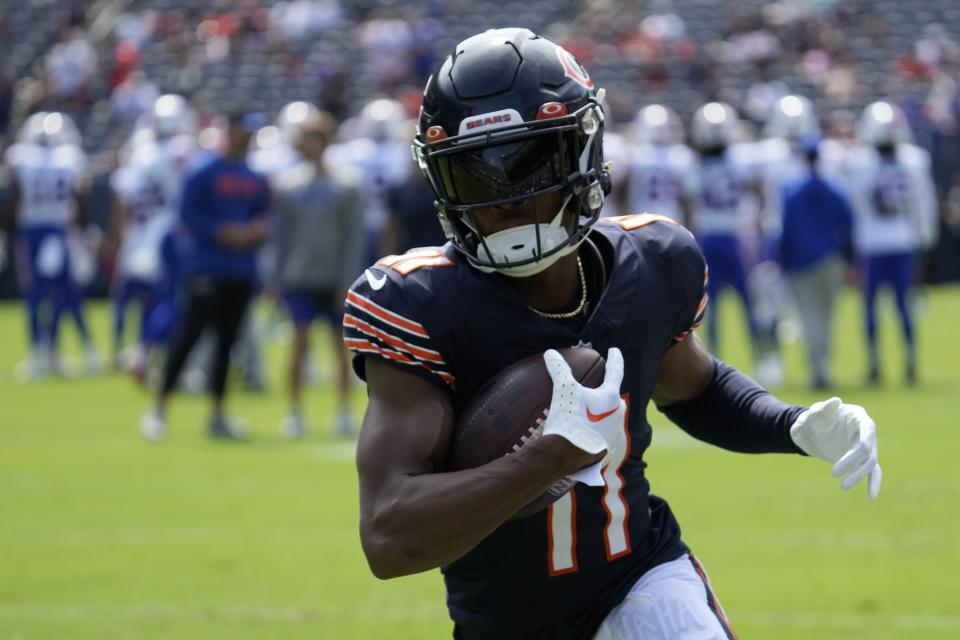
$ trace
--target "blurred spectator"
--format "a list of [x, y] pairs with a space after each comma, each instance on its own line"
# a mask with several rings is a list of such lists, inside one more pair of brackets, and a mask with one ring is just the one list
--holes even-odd
[[134, 48], [138, 49], [144, 45], [151, 35], [151, 30], [150, 26], [152, 21], [150, 12], [138, 13], [128, 11], [121, 14], [117, 19], [114, 25], [113, 32], [113, 36], [118, 43], [130, 43]]
[[809, 138], [804, 141], [810, 176], [787, 185], [783, 188], [783, 223], [780, 244], [780, 262], [789, 280], [800, 318], [806, 345], [812, 388], [824, 389], [832, 385], [829, 365], [834, 303], [843, 283], [845, 266], [852, 258], [852, 233], [853, 215], [846, 197], [838, 189], [823, 178], [817, 169], [818, 151], [816, 138]]
[[279, 2], [270, 9], [269, 20], [271, 26], [277, 30], [282, 38], [289, 43], [301, 42], [320, 32], [338, 27], [342, 20], [342, 12], [338, 0], [291, 0]]
[[82, 29], [71, 27], [65, 29], [60, 40], [51, 50], [46, 63], [50, 90], [53, 98], [61, 103], [76, 100], [83, 102], [87, 100], [88, 85], [91, 81], [97, 65], [97, 55], [93, 47], [87, 40]]
[[924, 36], [914, 44], [914, 57], [921, 63], [932, 70], [938, 67], [944, 59], [955, 59], [960, 53], [957, 42], [949, 36], [943, 24], [937, 23], [926, 25], [924, 32]]
[[111, 91], [124, 83], [138, 66], [139, 62], [139, 53], [138, 46], [133, 41], [127, 40], [123, 40], [118, 42], [114, 49], [113, 60], [113, 68], [111, 73], [110, 84]]
[[211, 407], [208, 434], [213, 438], [244, 439], [243, 434], [226, 418], [224, 403], [230, 353], [252, 295], [257, 276], [256, 252], [268, 235], [269, 189], [265, 178], [246, 167], [246, 156], [251, 137], [264, 122], [257, 114], [232, 113], [229, 120], [224, 149], [196, 168], [187, 178], [182, 195], [181, 218], [191, 237], [191, 247], [185, 259], [186, 302], [168, 354], [162, 385], [158, 391], [153, 408], [140, 421], [140, 433], [148, 440], [161, 441], [166, 435], [166, 405], [188, 356], [206, 328], [211, 325], [216, 335], [216, 347], [212, 377], [210, 381]]
[[380, 17], [375, 17], [361, 26], [358, 37], [368, 63], [377, 80], [378, 88], [385, 91], [402, 83], [410, 68], [413, 35], [409, 23], [388, 14], [384, 14]]
[[281, 424], [281, 430], [288, 438], [302, 437], [307, 429], [302, 400], [304, 370], [309, 349], [309, 334], [312, 323], [320, 316], [329, 321], [337, 370], [337, 413], [332, 430], [339, 435], [351, 435], [357, 428], [350, 408], [351, 372], [349, 360], [341, 339], [344, 299], [350, 284], [360, 273], [365, 263], [365, 239], [360, 197], [356, 186], [328, 173], [324, 161], [324, 151], [336, 131], [332, 117], [323, 112], [312, 112], [295, 127], [294, 143], [303, 160], [278, 175], [273, 182], [275, 200], [273, 241], [276, 258], [275, 280], [283, 295], [294, 324], [294, 334], [289, 368], [290, 414]]
[[154, 104], [160, 95], [160, 91], [156, 84], [149, 80], [143, 72], [135, 71], [124, 81], [113, 90], [110, 97], [112, 113], [116, 116], [127, 121], [133, 121]]
[[686, 27], [682, 18], [673, 12], [670, 0], [654, 0], [650, 6], [651, 13], [641, 21], [641, 31], [649, 37], [661, 41], [669, 41], [681, 38], [686, 34]]
[[0, 70], [0, 140], [5, 137], [9, 128], [14, 97], [14, 86], [13, 75], [8, 67]]

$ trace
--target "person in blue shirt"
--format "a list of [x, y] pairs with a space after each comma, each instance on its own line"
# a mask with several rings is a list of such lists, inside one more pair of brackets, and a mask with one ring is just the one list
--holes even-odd
[[805, 339], [813, 387], [821, 390], [830, 386], [829, 361], [832, 320], [835, 298], [843, 283], [846, 267], [852, 257], [852, 211], [847, 198], [838, 188], [824, 179], [817, 169], [818, 151], [818, 139], [812, 138], [803, 141], [810, 170], [809, 176], [785, 185], [783, 191], [783, 223], [780, 247], [780, 262], [788, 278], [797, 306]]
[[198, 165], [186, 178], [181, 205], [181, 220], [188, 233], [188, 240], [183, 259], [184, 308], [171, 342], [162, 382], [153, 407], [141, 418], [140, 431], [146, 439], [156, 441], [166, 437], [166, 401], [175, 386], [188, 355], [206, 328], [211, 326], [217, 338], [210, 387], [212, 411], [208, 427], [210, 437], [239, 439], [243, 437], [226, 419], [224, 411], [225, 384], [231, 348], [236, 340], [241, 321], [252, 296], [257, 277], [256, 255], [258, 248], [268, 236], [269, 189], [267, 179], [247, 166], [246, 157], [251, 136], [262, 123], [259, 114], [231, 114], [223, 151]]

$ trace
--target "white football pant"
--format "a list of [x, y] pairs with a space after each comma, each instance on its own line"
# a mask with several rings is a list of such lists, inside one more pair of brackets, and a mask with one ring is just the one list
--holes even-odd
[[704, 570], [692, 554], [685, 554], [679, 558], [656, 566], [641, 577], [634, 585], [623, 601], [609, 613], [592, 640], [730, 640], [735, 638], [721, 606], [713, 594]]

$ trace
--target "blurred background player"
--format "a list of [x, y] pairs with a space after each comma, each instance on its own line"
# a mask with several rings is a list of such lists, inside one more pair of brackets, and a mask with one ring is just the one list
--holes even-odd
[[685, 223], [682, 201], [682, 187], [686, 175], [694, 165], [693, 152], [683, 144], [683, 130], [681, 121], [671, 109], [658, 104], [643, 107], [638, 113], [633, 123], [631, 141], [631, 151], [627, 166], [623, 169], [627, 174], [624, 184], [625, 190], [624, 199], [627, 213], [649, 212], [667, 216], [681, 223]]
[[783, 214], [783, 188], [789, 183], [795, 183], [810, 176], [807, 157], [802, 147], [802, 140], [820, 135], [820, 127], [812, 101], [803, 96], [790, 94], [776, 99], [771, 106], [762, 131], [763, 139], [754, 143], [752, 157], [763, 192], [763, 203], [757, 213], [756, 262], [748, 272], [748, 284], [757, 332], [757, 378], [767, 386], [778, 386], [783, 379], [783, 370], [779, 349], [778, 328], [787, 298], [786, 283], [777, 262]]
[[[129, 141], [128, 161], [114, 172], [111, 182], [116, 197], [111, 230], [118, 250], [116, 275], [113, 288], [114, 306], [113, 342], [115, 367], [141, 373], [146, 365], [146, 329], [150, 314], [169, 286], [169, 274], [165, 273], [164, 245], [177, 222], [185, 169], [196, 148], [195, 139], [197, 124], [196, 113], [181, 95], [166, 94], [158, 98], [150, 110], [142, 116], [140, 125]], [[127, 305], [133, 301], [138, 304], [140, 313], [140, 333], [135, 354], [123, 363], [122, 354]]]
[[[434, 195], [429, 185], [422, 177], [419, 171], [410, 171], [402, 181], [389, 187], [386, 197], [387, 219], [382, 231], [379, 244], [381, 255], [400, 254], [414, 248], [443, 245], [446, 240], [440, 227], [437, 223]], [[409, 120], [407, 126], [410, 132], [409, 138], [414, 137], [416, 124], [413, 120]]]
[[57, 112], [38, 112], [27, 118], [18, 135], [17, 142], [7, 149], [5, 160], [13, 175], [7, 215], [8, 228], [16, 230], [20, 280], [26, 297], [31, 343], [31, 354], [24, 373], [26, 380], [62, 370], [56, 346], [60, 314], [65, 309], [75, 319], [85, 354], [86, 367], [91, 373], [100, 370], [100, 359], [93, 346], [84, 316], [81, 295], [71, 269], [68, 236], [72, 226], [84, 224], [83, 196], [87, 186], [86, 169], [87, 157], [79, 146], [79, 133], [68, 115]]
[[813, 389], [824, 389], [833, 385], [829, 365], [834, 303], [843, 286], [846, 267], [852, 260], [852, 235], [853, 216], [848, 199], [842, 191], [822, 176], [818, 168], [819, 136], [813, 135], [803, 141], [808, 175], [787, 182], [783, 187], [782, 204], [783, 216], [779, 247], [779, 260], [788, 279], [800, 319], [806, 347]]
[[166, 435], [166, 407], [168, 398], [176, 384], [187, 357], [207, 326], [213, 327], [216, 338], [212, 378], [208, 381], [212, 404], [208, 432], [211, 437], [242, 440], [243, 436], [226, 418], [224, 407], [226, 380], [230, 354], [257, 280], [257, 249], [268, 236], [269, 188], [265, 177], [251, 170], [245, 162], [251, 137], [262, 124], [262, 117], [258, 114], [239, 113], [230, 114], [223, 150], [195, 168], [186, 179], [181, 200], [181, 220], [189, 233], [189, 248], [185, 257], [185, 306], [173, 339], [154, 406], [141, 419], [140, 432], [148, 440], [160, 440]]
[[759, 194], [759, 187], [750, 164], [747, 149], [733, 143], [739, 122], [736, 111], [726, 103], [711, 102], [700, 107], [694, 115], [690, 129], [691, 141], [698, 154], [696, 161], [687, 173], [683, 189], [690, 227], [697, 239], [705, 258], [709, 272], [707, 291], [714, 304], [714, 312], [707, 314], [707, 333], [711, 351], [719, 351], [718, 322], [719, 294], [727, 287], [733, 288], [742, 301], [752, 345], [756, 343], [756, 331], [746, 277], [748, 271], [743, 243], [747, 221], [744, 200], [750, 194]]
[[347, 119], [340, 128], [339, 141], [329, 149], [328, 165], [332, 170], [350, 172], [360, 189], [364, 202], [364, 219], [366, 230], [367, 256], [366, 262], [371, 263], [382, 255], [381, 241], [383, 229], [388, 217], [388, 195], [391, 188], [406, 181], [414, 167], [410, 154], [409, 145], [403, 136], [409, 119], [402, 105], [396, 100], [380, 98], [367, 103], [356, 118]]
[[893, 289], [906, 347], [905, 376], [907, 383], [915, 383], [917, 374], [915, 330], [908, 293], [916, 282], [918, 253], [929, 249], [937, 240], [939, 220], [935, 190], [931, 175], [929, 152], [910, 143], [912, 136], [902, 109], [888, 102], [878, 101], [866, 107], [859, 122], [858, 136], [862, 144], [853, 154], [849, 163], [849, 175], [854, 213], [854, 243], [862, 265], [869, 361], [868, 382], [878, 384], [881, 374], [878, 351], [875, 302], [878, 289], [885, 284]]
[[364, 228], [360, 198], [356, 187], [338, 175], [329, 173], [325, 164], [325, 150], [335, 133], [335, 123], [328, 113], [313, 111], [293, 131], [292, 142], [303, 160], [275, 176], [273, 182], [273, 249], [275, 253], [275, 283], [282, 292], [294, 324], [294, 339], [291, 347], [289, 369], [290, 414], [281, 422], [281, 432], [290, 439], [303, 436], [308, 426], [303, 409], [302, 394], [311, 323], [320, 315], [329, 321], [333, 353], [336, 360], [337, 413], [332, 430], [339, 435], [351, 435], [356, 429], [349, 402], [352, 372], [345, 348], [340, 337], [343, 317], [343, 302], [348, 286], [361, 272], [366, 259]]
[[302, 157], [298, 150], [296, 142], [300, 127], [318, 111], [316, 105], [303, 101], [295, 101], [287, 104], [281, 109], [274, 122], [259, 129], [252, 141], [252, 148], [249, 154], [249, 164], [251, 169], [271, 177], [288, 169], [300, 162]]

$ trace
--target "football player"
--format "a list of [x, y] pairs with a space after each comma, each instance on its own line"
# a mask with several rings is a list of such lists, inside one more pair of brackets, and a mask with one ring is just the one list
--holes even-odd
[[145, 113], [128, 143], [128, 160], [110, 177], [115, 199], [111, 229], [118, 249], [117, 274], [113, 287], [114, 309], [114, 365], [120, 367], [127, 307], [133, 300], [138, 304], [140, 313], [140, 333], [136, 353], [128, 364], [133, 372], [140, 374], [146, 363], [145, 333], [149, 316], [168, 285], [168, 275], [164, 273], [163, 245], [176, 223], [185, 169], [196, 150], [195, 142], [197, 119], [194, 110], [181, 95], [167, 94], [158, 98], [152, 108]]
[[893, 288], [907, 350], [905, 376], [908, 384], [916, 381], [916, 345], [914, 324], [907, 295], [916, 281], [917, 253], [932, 249], [938, 237], [938, 213], [929, 153], [909, 141], [913, 138], [901, 108], [888, 102], [878, 100], [863, 111], [857, 133], [862, 145], [852, 153], [848, 166], [854, 221], [854, 247], [862, 262], [869, 360], [868, 383], [878, 383], [881, 376], [876, 336], [875, 296], [881, 285], [888, 285]]
[[658, 104], [652, 104], [641, 109], [635, 118], [632, 134], [633, 147], [629, 161], [627, 171], [625, 202], [627, 210], [634, 213], [653, 212], [667, 216], [681, 223], [685, 222], [682, 201], [682, 188], [686, 175], [694, 165], [693, 153], [683, 142], [683, 129], [679, 117], [670, 109]]
[[[643, 457], [653, 435], [645, 414], [650, 400], [693, 436], [734, 451], [809, 454], [832, 462], [846, 489], [868, 476], [870, 499], [880, 490], [875, 425], [863, 409], [832, 398], [806, 409], [784, 404], [737, 370], [712, 357], [691, 331], [703, 315], [705, 261], [691, 233], [667, 217], [652, 214], [599, 219], [607, 183], [601, 146], [605, 117], [590, 77], [570, 53], [525, 29], [497, 29], [463, 40], [428, 81], [413, 149], [436, 195], [440, 222], [450, 240], [445, 246], [388, 257], [371, 266], [354, 284], [346, 297], [345, 342], [353, 350], [355, 370], [368, 382], [369, 403], [358, 442], [361, 541], [371, 570], [384, 579], [441, 567], [456, 638], [731, 638], [733, 633], [699, 563], [681, 539], [679, 526], [666, 501], [650, 493]], [[512, 454], [473, 469], [447, 473], [445, 465], [457, 416], [486, 380], [520, 359], [542, 352], [554, 384], [553, 400], [541, 436]], [[606, 355], [606, 380], [598, 390], [582, 389], [554, 348], [586, 344]], [[585, 480], [546, 510], [508, 523], [509, 517], [567, 475]], [[684, 611], [683, 621], [657, 615], [659, 610]]]
[[[783, 377], [777, 330], [787, 295], [785, 281], [776, 261], [782, 226], [782, 191], [785, 185], [795, 183], [809, 175], [808, 163], [802, 147], [802, 142], [819, 136], [820, 126], [813, 105], [805, 96], [788, 95], [780, 98], [774, 103], [763, 129], [763, 139], [754, 144], [753, 160], [756, 164], [763, 191], [763, 207], [759, 214], [758, 262], [749, 271], [748, 284], [758, 335], [758, 349], [757, 378], [767, 386], [778, 386]], [[819, 153], [829, 155], [826, 147]]]
[[295, 101], [287, 104], [280, 110], [274, 124], [263, 127], [257, 132], [252, 141], [252, 148], [248, 156], [248, 164], [252, 169], [270, 177], [274, 176], [294, 166], [302, 160], [301, 154], [296, 150], [296, 135], [303, 123], [318, 114], [317, 106], [304, 101]]
[[[757, 331], [746, 279], [749, 265], [744, 243], [748, 221], [745, 202], [748, 197], [760, 195], [759, 181], [749, 155], [749, 148], [734, 141], [739, 123], [737, 112], [725, 103], [713, 102], [701, 106], [694, 114], [690, 130], [692, 143], [698, 154], [697, 162], [685, 174], [684, 191], [690, 227], [698, 241], [709, 268], [707, 290], [714, 303], [718, 302], [720, 292], [731, 286], [742, 300], [752, 343], [756, 346]], [[718, 351], [718, 314], [712, 313], [707, 318], [707, 333], [711, 349]]]
[[366, 104], [357, 117], [346, 121], [341, 128], [340, 141], [327, 149], [328, 164], [334, 171], [346, 173], [345, 178], [358, 183], [364, 203], [368, 259], [372, 260], [381, 256], [381, 234], [388, 217], [388, 196], [390, 189], [403, 183], [415, 168], [411, 160], [407, 139], [401, 139], [399, 133], [406, 131], [407, 116], [402, 105], [395, 100], [380, 98]]
[[81, 294], [71, 271], [68, 233], [72, 225], [82, 226], [84, 220], [83, 201], [88, 182], [86, 171], [87, 158], [80, 146], [79, 133], [69, 115], [56, 112], [38, 112], [28, 118], [19, 132], [17, 142], [6, 151], [5, 162], [13, 172], [9, 204], [9, 226], [17, 230], [18, 252], [23, 259], [20, 275], [26, 298], [32, 350], [25, 377], [29, 379], [41, 377], [60, 366], [56, 348], [58, 320], [62, 310], [68, 311], [76, 322], [84, 348], [87, 369], [92, 373], [100, 369], [100, 359], [93, 346], [83, 313]]

